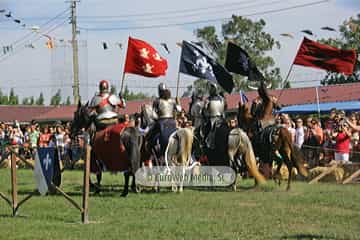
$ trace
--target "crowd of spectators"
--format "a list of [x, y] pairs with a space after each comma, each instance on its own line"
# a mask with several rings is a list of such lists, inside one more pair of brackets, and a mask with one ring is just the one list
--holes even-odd
[[83, 151], [82, 146], [83, 146], [81, 137], [77, 138], [76, 144], [72, 144], [72, 141], [70, 137], [70, 122], [64, 123], [59, 122], [51, 125], [40, 125], [35, 122], [31, 122], [30, 124], [21, 126], [16, 120], [13, 124], [0, 123], [0, 162], [10, 158], [10, 152], [8, 146], [12, 146], [18, 153], [22, 157], [26, 159], [34, 159], [34, 150], [38, 147], [53, 147], [57, 149], [58, 156], [62, 161], [63, 163], [67, 163], [75, 161], [82, 157]]
[[[292, 137], [294, 144], [302, 150], [310, 168], [325, 165], [333, 160], [344, 163], [356, 162], [360, 162], [360, 146], [359, 141], [360, 117], [360, 113], [352, 113], [346, 116], [345, 112], [332, 109], [328, 117], [319, 118], [311, 116], [292, 116], [285, 114], [276, 115], [276, 121], [281, 124], [287, 127]], [[10, 151], [5, 147], [9, 145], [15, 146], [20, 155], [29, 159], [34, 159], [34, 149], [38, 147], [54, 147], [58, 150], [59, 158], [65, 163], [72, 163], [83, 157], [84, 151], [84, 142], [81, 135], [76, 139], [76, 144], [70, 139], [70, 122], [64, 123], [57, 123], [49, 125], [40, 125], [34, 122], [28, 125], [22, 126], [15, 120], [13, 124], [0, 123], [0, 162], [5, 159], [9, 159]], [[137, 127], [139, 131], [145, 133], [146, 129], [140, 129], [140, 118], [136, 115], [132, 118], [127, 115], [123, 115], [121, 121], [127, 122], [128, 125]], [[178, 127], [191, 127], [191, 121], [183, 110], [176, 118]], [[236, 117], [229, 117], [227, 122], [230, 128], [234, 128], [238, 125]]]
[[321, 119], [312, 116], [300, 117], [298, 116], [293, 118], [286, 114], [277, 115], [277, 118], [290, 130], [294, 144], [301, 148], [310, 167], [320, 166], [328, 164], [333, 160], [343, 163], [360, 162], [360, 157], [359, 130], [360, 126], [359, 121], [360, 117], [359, 113], [353, 113], [346, 115], [344, 111], [333, 109], [332, 108], [328, 116]]

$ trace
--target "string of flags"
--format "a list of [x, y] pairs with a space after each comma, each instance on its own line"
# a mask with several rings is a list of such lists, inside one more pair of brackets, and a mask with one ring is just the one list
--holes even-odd
[[[18, 18], [14, 17], [12, 12], [9, 10], [4, 9], [0, 9], [0, 14], [4, 14], [4, 16], [8, 19], [9, 19], [18, 24], [23, 28], [29, 30], [46, 38], [47, 38], [47, 40], [45, 46], [49, 49], [53, 49], [54, 47], [54, 40], [51, 36], [44, 34], [43, 35], [40, 31], [40, 27], [38, 26], [33, 26], [29, 28], [27, 28], [27, 26], [23, 21]], [[13, 44], [9, 44], [11, 45], [6, 45], [2, 47], [2, 50], [3, 56], [13, 52], [14, 47]], [[25, 44], [24, 47], [27, 48], [35, 49], [35, 45], [32, 43], [28, 43], [30, 44]]]
[[4, 9], [0, 9], [0, 13], [4, 14], [5, 17], [12, 20], [14, 22], [20, 25], [21, 27], [25, 28], [26, 26], [26, 24], [25, 23], [21, 23], [23, 22], [19, 19], [14, 17], [11, 11]]
[[[358, 26], [351, 18], [349, 21], [345, 22], [345, 25], [348, 26], [350, 31], [355, 32], [356, 32]], [[312, 30], [308, 29], [304, 29], [300, 31], [300, 32], [310, 36], [316, 36]], [[333, 32], [337, 32], [338, 31], [334, 28], [327, 26], [325, 26], [320, 28], [322, 30]], [[292, 33], [281, 33], [280, 36], [291, 38], [293, 39], [294, 38], [294, 34]]]

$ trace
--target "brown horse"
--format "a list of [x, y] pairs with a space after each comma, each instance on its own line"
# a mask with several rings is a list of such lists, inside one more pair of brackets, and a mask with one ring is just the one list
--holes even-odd
[[278, 176], [282, 164], [285, 163], [289, 171], [289, 175], [287, 189], [288, 191], [290, 189], [292, 168], [296, 167], [301, 175], [306, 176], [308, 175], [307, 170], [303, 165], [303, 157], [299, 149], [292, 142], [290, 132], [283, 126], [274, 124], [274, 118], [272, 114], [273, 108], [275, 104], [265, 91], [265, 97], [260, 89], [259, 93], [263, 100], [261, 108], [262, 112], [254, 116], [246, 104], [239, 104], [238, 118], [240, 126], [247, 132], [252, 141], [254, 147], [255, 153], [259, 158], [260, 162], [271, 167], [274, 160], [277, 162], [277, 168], [275, 176]]
[[[137, 130], [133, 127], [128, 127], [123, 124], [116, 124], [103, 130], [96, 132], [93, 138], [92, 145], [92, 151], [90, 165], [91, 172], [97, 174], [98, 182], [100, 186], [101, 177], [101, 173], [104, 167], [109, 171], [113, 172], [117, 172], [119, 171], [124, 172], [125, 182], [124, 188], [121, 196], [125, 197], [128, 193], [129, 181], [130, 174], [133, 176], [132, 190], [136, 191], [135, 178], [135, 173], [140, 167], [139, 137]], [[78, 107], [75, 113], [71, 128], [71, 137], [74, 138], [84, 128], [89, 129], [92, 123], [89, 109], [87, 105], [83, 105], [79, 102]]]

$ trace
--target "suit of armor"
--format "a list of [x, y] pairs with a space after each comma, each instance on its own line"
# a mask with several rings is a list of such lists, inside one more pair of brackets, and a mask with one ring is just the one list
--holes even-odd
[[125, 108], [125, 101], [114, 95], [109, 93], [101, 93], [96, 95], [92, 98], [89, 108], [93, 109], [93, 113], [95, 118], [95, 123], [97, 130], [100, 130], [105, 128], [111, 125], [118, 123], [118, 115], [116, 111], [117, 107]]
[[219, 124], [220, 124], [224, 121], [225, 117], [226, 103], [224, 97], [220, 95], [217, 91], [217, 89], [216, 85], [211, 85], [210, 94], [209, 98], [206, 100], [204, 108], [203, 115], [205, 119], [205, 124], [203, 127], [203, 135], [205, 139], [206, 144], [209, 148], [214, 149], [215, 145], [215, 131], [218, 123]]

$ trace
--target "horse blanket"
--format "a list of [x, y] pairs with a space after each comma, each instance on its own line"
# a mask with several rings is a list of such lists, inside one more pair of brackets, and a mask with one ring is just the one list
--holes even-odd
[[120, 136], [123, 131], [128, 124], [120, 123], [109, 127], [96, 133], [94, 140], [93, 147], [93, 153], [94, 155], [91, 159], [91, 172], [97, 172], [101, 171], [103, 166], [110, 171], [124, 171], [129, 169], [130, 164], [125, 147], [121, 141]]

